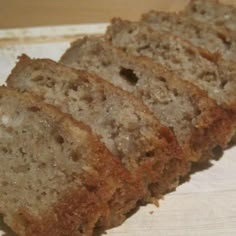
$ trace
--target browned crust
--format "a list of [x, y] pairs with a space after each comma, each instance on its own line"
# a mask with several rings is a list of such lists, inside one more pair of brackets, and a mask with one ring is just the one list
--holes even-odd
[[[99, 176], [91, 177], [87, 175], [80, 176], [83, 181], [85, 190], [81, 190], [81, 186], [76, 190], [68, 191], [56, 205], [52, 207], [42, 219], [34, 219], [26, 209], [18, 209], [21, 216], [21, 222], [17, 216], [16, 221], [12, 227], [17, 232], [19, 232], [23, 235], [65, 235], [64, 232], [68, 232], [73, 233], [74, 228], [78, 223], [84, 225], [88, 231], [88, 234], [93, 231], [96, 222], [104, 229], [119, 224], [124, 220], [125, 216], [121, 209], [128, 206], [127, 211], [135, 207], [138, 201], [143, 195], [140, 186], [111, 154], [99, 141], [91, 132], [89, 127], [80, 122], [76, 121], [66, 114], [62, 113], [57, 109], [50, 105], [43, 104], [39, 98], [31, 94], [27, 93], [21, 94], [12, 89], [4, 87], [0, 87], [0, 96], [13, 96], [22, 101], [29, 107], [35, 107], [39, 110], [48, 115], [54, 122], [59, 124], [67, 130], [68, 127], [77, 127], [85, 131], [91, 143], [91, 147], [94, 153], [94, 165], [99, 172]], [[110, 206], [114, 200], [118, 209], [111, 209]], [[70, 133], [74, 130], [70, 128], [67, 135], [73, 139], [76, 138]], [[63, 225], [64, 217], [68, 217], [68, 222]], [[120, 195], [126, 199], [117, 199], [115, 195], [120, 196]], [[71, 235], [84, 235], [82, 234], [68, 234]], [[50, 234], [43, 233], [48, 231]], [[77, 198], [82, 200], [77, 201]], [[66, 224], [70, 221], [70, 224]]]

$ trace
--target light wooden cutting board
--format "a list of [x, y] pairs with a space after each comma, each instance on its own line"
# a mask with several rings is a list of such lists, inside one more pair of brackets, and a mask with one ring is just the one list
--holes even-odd
[[[212, 166], [205, 167], [193, 174], [190, 181], [178, 187], [176, 191], [167, 195], [160, 203], [159, 208], [153, 205], [149, 205], [142, 208], [122, 225], [107, 232], [107, 236], [236, 236], [236, 147], [232, 147], [224, 152], [223, 156], [217, 161], [212, 161]], [[0, 82], [3, 83], [17, 61], [17, 57], [23, 53], [27, 54], [31, 57], [45, 57], [58, 60], [62, 54], [69, 46], [70, 41], [85, 34], [99, 34], [105, 31], [106, 24], [95, 24], [91, 25], [71, 25], [60, 27], [48, 27], [21, 29], [0, 30]], [[0, 235], [6, 232], [8, 236], [14, 236], [1, 221], [0, 226]]]

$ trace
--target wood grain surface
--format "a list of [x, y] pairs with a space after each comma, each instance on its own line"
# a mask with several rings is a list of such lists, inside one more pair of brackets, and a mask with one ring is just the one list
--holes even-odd
[[[32, 26], [55, 25], [68, 24], [93, 23], [98, 22], [108, 22], [111, 18], [115, 16], [137, 21], [141, 14], [151, 9], [167, 10], [172, 11], [177, 11], [184, 7], [188, 0], [39, 0], [0, 0], [0, 28], [28, 27]], [[222, 2], [236, 5], [236, 0], [222, 0]]]

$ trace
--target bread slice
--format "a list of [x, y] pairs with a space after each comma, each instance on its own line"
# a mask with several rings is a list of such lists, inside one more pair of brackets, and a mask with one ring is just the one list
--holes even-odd
[[[149, 201], [148, 195], [152, 190], [153, 185], [160, 185], [159, 182], [163, 182], [165, 190], [171, 188], [174, 180], [188, 171], [188, 165], [176, 140], [171, 130], [165, 127], [157, 120], [143, 103], [128, 93], [99, 78], [84, 71], [79, 71], [69, 68], [47, 59], [32, 60], [23, 55], [7, 81], [8, 86], [15, 88], [21, 91], [30, 91], [42, 97], [46, 103], [53, 104], [57, 106], [65, 112], [70, 114], [75, 118], [88, 124], [94, 132], [98, 134], [109, 149], [123, 164], [133, 175], [139, 182], [142, 181], [144, 190], [143, 196], [144, 200]], [[171, 180], [163, 179], [162, 174], [165, 169], [169, 172], [167, 177]], [[169, 165], [174, 165], [175, 169], [171, 171]], [[159, 187], [154, 193], [162, 193]]]
[[181, 14], [184, 14], [196, 20], [204, 23], [211, 24], [217, 26], [224, 27], [229, 30], [236, 32], [236, 9], [235, 7], [230, 5], [226, 5], [221, 2], [217, 0], [191, 0], [187, 6]]
[[222, 28], [212, 26], [205, 23], [198, 22], [191, 18], [183, 15], [179, 15], [174, 13], [152, 11], [142, 16], [142, 22], [144, 22], [155, 30], [158, 31], [168, 31], [185, 39], [189, 41], [196, 46], [201, 47], [208, 50], [212, 53], [216, 53], [219, 54], [226, 59], [236, 61], [236, 33], [227, 31]]
[[[23, 94], [8, 88], [0, 87], [0, 133], [1, 137], [0, 148], [0, 188], [1, 192], [0, 199], [0, 213], [6, 223], [20, 236], [32, 236], [53, 235], [62, 236], [66, 235], [83, 236], [88, 236], [93, 234], [95, 226], [104, 227], [110, 227], [113, 220], [123, 214], [124, 202], [129, 205], [139, 194], [139, 190], [130, 175], [97, 138], [87, 126], [60, 112], [56, 108], [41, 103], [39, 99], [29, 94]], [[119, 210], [110, 207], [115, 204], [119, 206]]]
[[107, 80], [141, 98], [148, 106], [162, 123], [172, 128], [179, 142], [188, 155], [189, 160], [193, 161], [197, 161], [210, 158], [212, 149], [218, 145], [224, 147], [232, 136], [233, 128], [232, 122], [226, 113], [221, 109], [202, 91], [193, 85], [177, 77], [172, 73], [161, 66], [153, 63], [148, 59], [132, 57], [113, 47], [101, 38], [95, 37], [92, 37], [79, 40], [73, 43], [71, 47], [61, 58], [61, 62], [69, 66], [86, 69], [98, 74]]
[[108, 40], [116, 47], [118, 47], [124, 51], [136, 56], [145, 56], [151, 58], [154, 62], [167, 67], [181, 78], [189, 81], [206, 91], [210, 97], [216, 101], [223, 108], [236, 114], [236, 65], [219, 57], [217, 57], [205, 50], [195, 47], [187, 41], [184, 40], [168, 32], [153, 31], [144, 24], [137, 22], [132, 22], [119, 19], [113, 19], [111, 24], [108, 29], [106, 35]]

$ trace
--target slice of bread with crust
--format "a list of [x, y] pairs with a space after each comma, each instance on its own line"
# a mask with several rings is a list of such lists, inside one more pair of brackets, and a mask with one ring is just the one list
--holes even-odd
[[[183, 175], [188, 171], [187, 164], [184, 158], [181, 150], [172, 131], [162, 125], [141, 101], [128, 93], [100, 78], [83, 71], [78, 71], [47, 59], [32, 60], [23, 55], [20, 61], [13, 70], [7, 81], [8, 86], [15, 88], [21, 91], [30, 91], [42, 97], [46, 103], [53, 104], [57, 106], [65, 112], [71, 114], [74, 118], [84, 122], [91, 127], [94, 132], [99, 135], [109, 149], [123, 164], [143, 186], [144, 190], [149, 189], [149, 191], [142, 196], [149, 202], [148, 195], [153, 185], [157, 185], [161, 182], [166, 182], [166, 187], [168, 190], [172, 183], [167, 184], [167, 180], [162, 180], [162, 174], [164, 170], [168, 170], [169, 178], [176, 179], [178, 176]], [[169, 172], [169, 166], [175, 164], [175, 170]]]
[[[19, 236], [62, 236], [66, 235], [83, 236], [92, 235], [95, 227], [110, 227], [112, 222], [118, 215], [122, 215], [122, 206], [124, 199], [128, 201], [139, 194], [137, 187], [131, 176], [91, 131], [89, 127], [73, 119], [52, 106], [43, 104], [40, 99], [29, 94], [24, 94], [8, 88], [0, 87], [0, 134], [1, 138], [0, 147], [0, 188], [1, 192], [0, 199], [0, 213], [5, 221]], [[120, 206], [120, 212], [109, 207], [114, 203]]]
[[200, 22], [211, 24], [217, 26], [224, 27], [229, 30], [236, 32], [236, 10], [235, 6], [223, 4], [223, 3], [217, 0], [191, 0], [185, 9], [181, 13]]
[[198, 161], [201, 159], [210, 159], [210, 154], [213, 148], [218, 145], [225, 147], [232, 135], [233, 131], [233, 122], [223, 110], [212, 100], [208, 98], [207, 94], [192, 84], [177, 77], [165, 68], [152, 62], [146, 58], [137, 57], [133, 57], [115, 48], [102, 38], [96, 37], [92, 37], [76, 40], [62, 57], [60, 62], [72, 67], [85, 69], [93, 72], [101, 76], [105, 79], [141, 98], [144, 102], [162, 123], [173, 129], [176, 136], [183, 149], [188, 153], [189, 160]]
[[160, 31], [167, 31], [172, 33], [191, 42], [193, 44], [197, 46], [208, 50], [212, 53], [216, 53], [220, 55], [227, 60], [231, 60], [236, 61], [236, 33], [226, 30], [221, 27], [215, 27], [211, 25], [204, 23], [199, 22], [192, 19], [190, 17], [179, 14], [164, 12], [152, 11], [142, 16], [142, 22], [150, 26], [153, 30]]
[[182, 78], [191, 82], [207, 92], [209, 96], [216, 101], [218, 105], [227, 110], [231, 111], [236, 114], [236, 65], [212, 54], [205, 50], [195, 47], [187, 41], [184, 40], [168, 32], [161, 32], [152, 30], [144, 24], [137, 22], [133, 22], [122, 20], [117, 18], [112, 20], [112, 22], [106, 33], [106, 37], [112, 44], [112, 45], [121, 49], [126, 52], [136, 56], [145, 56], [151, 58], [154, 62], [165, 66]]

